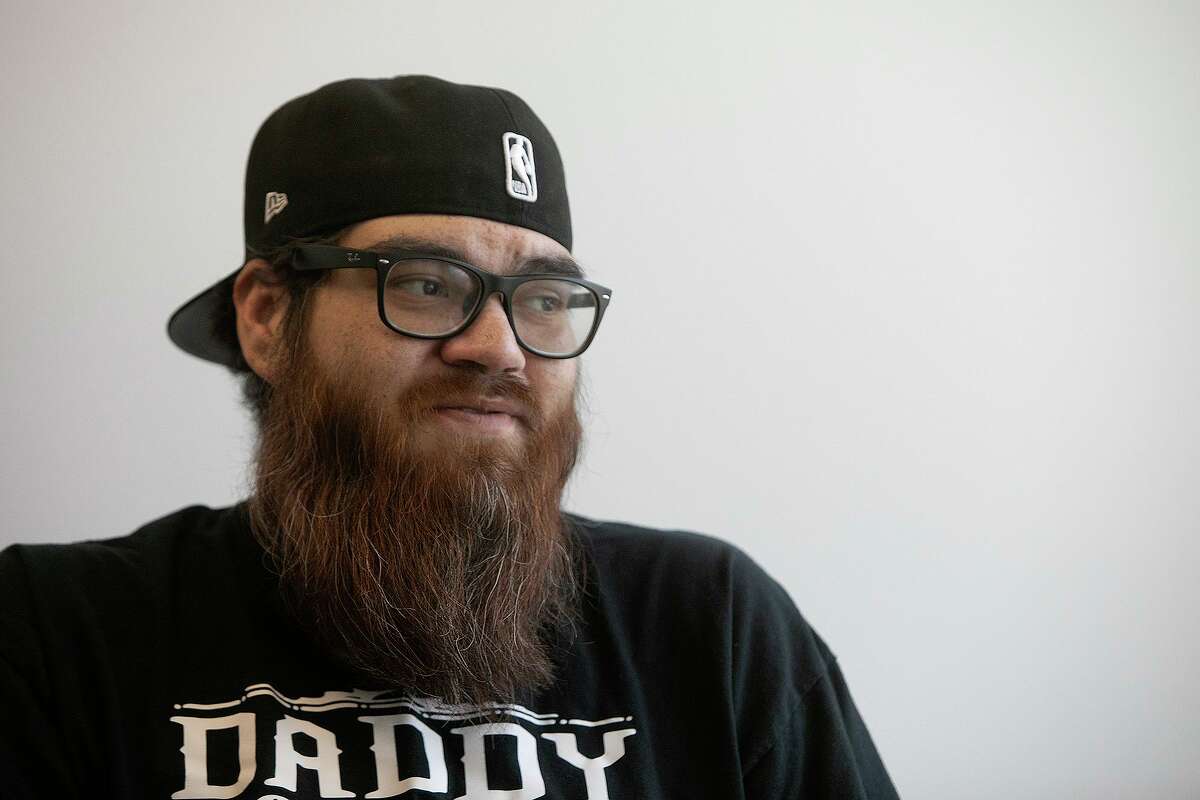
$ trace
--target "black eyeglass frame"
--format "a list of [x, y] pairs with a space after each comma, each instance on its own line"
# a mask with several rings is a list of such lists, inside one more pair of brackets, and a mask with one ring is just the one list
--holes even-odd
[[[554, 273], [535, 273], [513, 276], [498, 275], [463, 261], [440, 255], [404, 250], [373, 251], [345, 248], [329, 245], [299, 245], [293, 248], [291, 262], [293, 268], [302, 271], [348, 268], [372, 268], [376, 270], [378, 314], [384, 325], [398, 334], [420, 339], [433, 340], [450, 338], [460, 333], [472, 324], [491, 295], [498, 292], [502, 298], [502, 305], [516, 340], [524, 350], [540, 357], [555, 359], [577, 358], [589, 347], [600, 325], [612, 293], [610, 289], [579, 277]], [[418, 259], [449, 263], [468, 271], [482, 284], [483, 290], [474, 307], [457, 327], [444, 334], [420, 334], [400, 329], [387, 318], [384, 289], [388, 272], [397, 261]], [[530, 280], [561, 280], [585, 287], [597, 300], [596, 314], [587, 338], [575, 352], [564, 355], [548, 354], [529, 345], [523, 341], [516, 327], [511, 306], [511, 297], [520, 285]]]

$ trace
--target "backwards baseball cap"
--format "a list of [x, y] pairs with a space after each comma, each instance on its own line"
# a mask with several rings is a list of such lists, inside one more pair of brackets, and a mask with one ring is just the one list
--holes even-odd
[[570, 250], [573, 242], [562, 162], [551, 134], [526, 103], [510, 91], [451, 82], [427, 76], [400, 76], [387, 79], [352, 79], [335, 82], [287, 102], [268, 117], [254, 138], [247, 166], [244, 206], [245, 256], [240, 267], [175, 310], [167, 324], [168, 336], [180, 348], [201, 358], [233, 368], [239, 355], [228, 337], [218, 337], [215, 329], [232, 300], [232, 284], [246, 261], [302, 237], [328, 235], [358, 221], [395, 214], [428, 213], [475, 216], [520, 226], [548, 235]]

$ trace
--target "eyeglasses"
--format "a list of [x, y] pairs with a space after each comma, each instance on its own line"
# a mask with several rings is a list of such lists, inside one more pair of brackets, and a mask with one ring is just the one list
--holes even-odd
[[293, 251], [292, 266], [298, 270], [353, 268], [372, 268], [376, 270], [379, 315], [385, 326], [400, 334], [421, 339], [443, 339], [452, 337], [469, 327], [493, 293], [501, 293], [505, 312], [519, 345], [528, 352], [545, 358], [564, 359], [577, 357], [591, 344], [611, 297], [610, 289], [578, 277], [543, 273], [512, 276], [497, 275], [459, 260], [425, 253], [396, 250], [378, 252], [323, 245], [299, 245]]

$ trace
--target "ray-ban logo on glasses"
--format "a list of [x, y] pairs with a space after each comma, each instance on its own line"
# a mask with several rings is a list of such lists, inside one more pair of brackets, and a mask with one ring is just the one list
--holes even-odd
[[288, 201], [286, 193], [268, 192], [265, 199], [265, 205], [264, 224], [268, 223], [272, 218], [280, 213], [287, 205]]
[[506, 188], [509, 195], [518, 199], [532, 202], [537, 199], [537, 182], [531, 141], [527, 138], [513, 132], [505, 132], [502, 139], [506, 169]]

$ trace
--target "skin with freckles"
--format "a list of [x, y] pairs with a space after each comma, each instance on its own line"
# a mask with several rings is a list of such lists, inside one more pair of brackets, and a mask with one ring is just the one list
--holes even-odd
[[[575, 463], [583, 435], [576, 411], [577, 359], [545, 359], [520, 349], [498, 297], [494, 295], [471, 325], [448, 340], [423, 340], [397, 334], [379, 320], [374, 270], [332, 269], [285, 325], [287, 291], [263, 261], [250, 261], [238, 276], [233, 289], [239, 338], [246, 361], [270, 386], [253, 463], [255, 491], [247, 503], [253, 535], [273, 561], [288, 608], [319, 650], [363, 677], [363, 682], [455, 703], [508, 702], [551, 681], [557, 645], [578, 619], [579, 553], [560, 507], [563, 490]], [[511, 274], [532, 258], [570, 257], [559, 243], [531, 230], [471, 217], [408, 215], [367, 220], [346, 231], [339, 245], [367, 250], [397, 236], [417, 238], [458, 252], [464, 260], [497, 274]], [[512, 403], [520, 412], [503, 424], [483, 424], [471, 415], [437, 410], [486, 398]]]

